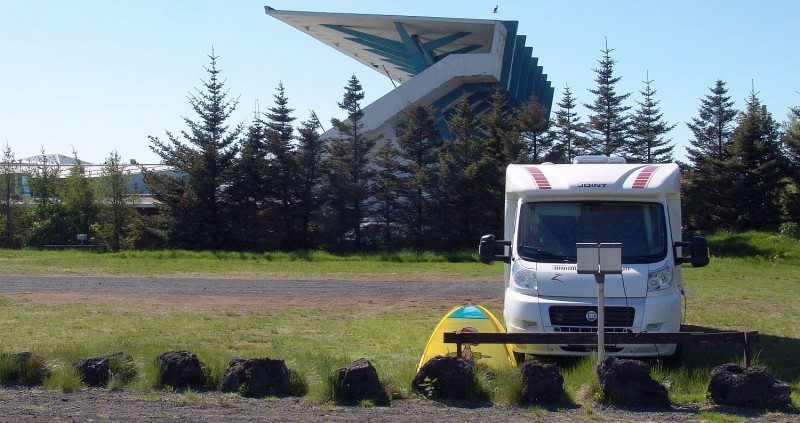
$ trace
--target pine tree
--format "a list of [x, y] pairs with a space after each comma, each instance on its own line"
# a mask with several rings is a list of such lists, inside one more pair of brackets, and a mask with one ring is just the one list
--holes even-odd
[[111, 251], [118, 251], [124, 248], [133, 248], [138, 236], [138, 214], [134, 206], [139, 200], [133, 195], [130, 185], [131, 177], [130, 172], [125, 170], [122, 160], [117, 151], [112, 151], [106, 159], [97, 185], [98, 193], [98, 199], [102, 205], [98, 208], [99, 222], [98, 232]]
[[578, 147], [587, 143], [581, 134], [585, 132], [585, 128], [576, 110], [577, 104], [568, 85], [565, 88], [561, 101], [557, 104], [559, 109], [556, 113], [556, 118], [551, 128], [551, 136], [555, 142], [552, 150], [547, 159], [552, 162], [571, 163], [574, 157], [583, 153]]
[[578, 147], [590, 154], [612, 155], [620, 153], [627, 146], [630, 126], [630, 122], [628, 114], [630, 107], [622, 104], [629, 97], [631, 93], [617, 95], [615, 87], [622, 77], [614, 77], [613, 67], [616, 62], [610, 55], [613, 49], [609, 49], [606, 41], [606, 48], [602, 50], [603, 58], [597, 62], [601, 65], [593, 70], [596, 74], [597, 88], [588, 90], [597, 97], [592, 104], [583, 104], [591, 112], [586, 130], [587, 139], [586, 144]]
[[331, 138], [328, 151], [327, 170], [327, 188], [328, 204], [331, 209], [328, 230], [330, 237], [342, 243], [349, 242], [356, 251], [363, 247], [362, 228], [369, 209], [371, 198], [370, 191], [374, 170], [370, 165], [374, 147], [378, 138], [367, 134], [362, 122], [363, 114], [360, 104], [364, 97], [362, 86], [354, 74], [348, 82], [342, 101], [338, 103], [339, 108], [347, 112], [347, 120], [334, 119], [330, 120], [338, 135]]
[[407, 228], [407, 234], [414, 248], [424, 248], [431, 217], [430, 203], [434, 190], [436, 167], [438, 163], [438, 150], [442, 143], [432, 107], [417, 102], [408, 106], [403, 112], [404, 116], [396, 129], [397, 136], [396, 149], [398, 177], [400, 223]]
[[726, 160], [730, 157], [731, 136], [737, 113], [722, 80], [717, 80], [710, 94], [702, 98], [697, 117], [687, 124], [693, 135], [690, 141], [691, 147], [687, 147], [687, 155], [690, 161], [688, 170], [684, 173], [683, 186], [684, 208], [687, 224], [692, 229], [714, 230], [729, 226], [736, 218], [734, 210], [729, 205], [736, 200], [729, 188], [732, 177]]
[[732, 135], [730, 152], [731, 156], [728, 160], [728, 167], [732, 170], [731, 189], [734, 200], [728, 205], [737, 213], [732, 229], [740, 230], [769, 228], [779, 222], [781, 215], [780, 199], [785, 183], [786, 164], [781, 151], [779, 125], [772, 117], [753, 89], [746, 102], [748, 108], [738, 116], [738, 124]]
[[290, 115], [294, 111], [288, 107], [288, 100], [282, 83], [280, 83], [274, 96], [274, 104], [266, 115], [266, 134], [268, 159], [267, 164], [267, 178], [269, 182], [267, 190], [272, 200], [271, 205], [270, 220], [277, 224], [273, 229], [278, 238], [280, 248], [284, 250], [290, 250], [294, 248], [295, 220], [297, 212], [295, 208], [296, 203], [295, 192], [297, 173], [297, 165], [295, 157], [294, 132], [292, 125], [295, 118]]
[[217, 57], [212, 50], [209, 67], [205, 68], [210, 78], [202, 83], [204, 90], [196, 89], [196, 94], [190, 94], [189, 101], [199, 120], [183, 119], [189, 130], [181, 131], [181, 138], [167, 131], [167, 142], [150, 135], [151, 150], [159, 156], [163, 163], [178, 173], [178, 177], [145, 169], [145, 180], [156, 198], [163, 206], [163, 212], [170, 215], [169, 239], [172, 245], [192, 249], [219, 249], [228, 246], [226, 242], [230, 210], [223, 201], [223, 192], [230, 182], [231, 172], [238, 149], [237, 142], [244, 127], [240, 124], [231, 129], [227, 122], [237, 105], [237, 101], [227, 99], [227, 92], [224, 88], [225, 80], [220, 79], [220, 71], [217, 67]]
[[674, 146], [670, 139], [664, 138], [677, 124], [670, 124], [663, 120], [663, 115], [658, 106], [659, 102], [654, 98], [657, 92], [651, 88], [652, 81], [647, 74], [647, 81], [643, 81], [646, 88], [640, 92], [643, 101], [637, 102], [639, 106], [632, 119], [632, 140], [627, 149], [627, 159], [632, 162], [645, 163], [669, 163], [673, 161], [672, 153]]
[[520, 133], [525, 144], [527, 152], [525, 162], [532, 163], [540, 163], [553, 146], [553, 138], [548, 136], [548, 131], [550, 127], [550, 121], [548, 117], [549, 110], [533, 98], [521, 106], [516, 113], [517, 119], [516, 118], [517, 129]]
[[297, 206], [299, 222], [298, 227], [298, 237], [299, 247], [305, 249], [311, 248], [317, 223], [322, 205], [322, 196], [321, 191], [322, 179], [325, 172], [323, 165], [323, 157], [325, 149], [324, 142], [317, 130], [321, 123], [317, 120], [316, 115], [312, 114], [312, 118], [302, 123], [298, 130], [296, 159], [297, 167], [296, 197], [298, 202]]

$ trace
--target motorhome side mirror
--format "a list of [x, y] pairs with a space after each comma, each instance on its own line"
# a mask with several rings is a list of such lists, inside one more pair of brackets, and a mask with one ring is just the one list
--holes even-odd
[[691, 253], [691, 261], [692, 267], [702, 267], [708, 265], [710, 260], [710, 254], [707, 240], [701, 236], [695, 236], [692, 238]]
[[489, 264], [493, 264], [495, 260], [494, 259], [494, 251], [495, 235], [485, 235], [481, 237], [479, 245], [479, 259], [482, 263]]
[[701, 236], [693, 236], [691, 242], [676, 242], [674, 246], [679, 247], [688, 248], [690, 255], [689, 257], [678, 257], [676, 254], [676, 264], [690, 263], [694, 267], [702, 267], [708, 265], [710, 260], [710, 255], [707, 240]]
[[500, 245], [510, 245], [510, 241], [497, 241], [494, 235], [485, 235], [481, 237], [479, 245], [479, 260], [483, 263], [488, 264], [492, 264], [498, 259], [506, 263], [510, 263], [510, 257], [506, 255], [495, 255], [495, 246]]

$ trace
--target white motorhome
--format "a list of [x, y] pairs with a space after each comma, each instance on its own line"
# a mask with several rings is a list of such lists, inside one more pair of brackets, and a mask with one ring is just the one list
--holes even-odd
[[[691, 242], [681, 242], [680, 174], [677, 164], [626, 164], [622, 158], [601, 156], [580, 156], [572, 164], [508, 165], [506, 175], [505, 212], [505, 241], [495, 241], [493, 234], [482, 237], [480, 249], [481, 262], [492, 263], [496, 258], [505, 262], [505, 295], [503, 317], [508, 333], [597, 332], [597, 285], [593, 275], [577, 273], [577, 243], [621, 243], [622, 273], [605, 275], [605, 332], [679, 332], [681, 323], [683, 283], [681, 277], [681, 263], [689, 263], [697, 267], [707, 265], [709, 258], [707, 242], [703, 237], [694, 237]], [[530, 344], [513, 346], [515, 354], [556, 355], [589, 355], [598, 345], [569, 345]], [[605, 345], [606, 354], [621, 356], [672, 356], [676, 350], [676, 344]], [[498, 244], [507, 246], [504, 255], [495, 256], [493, 247]], [[689, 258], [683, 256], [682, 247], [688, 247]]]

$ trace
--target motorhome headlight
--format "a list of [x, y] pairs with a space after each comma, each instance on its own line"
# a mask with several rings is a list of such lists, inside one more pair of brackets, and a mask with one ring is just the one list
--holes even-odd
[[517, 260], [512, 264], [511, 273], [511, 277], [513, 285], [519, 288], [527, 290], [536, 290], [538, 287], [536, 271], [525, 267], [519, 262], [522, 260]]
[[667, 262], [664, 266], [658, 269], [650, 271], [648, 275], [648, 291], [659, 291], [667, 289], [671, 287], [673, 282], [673, 267]]

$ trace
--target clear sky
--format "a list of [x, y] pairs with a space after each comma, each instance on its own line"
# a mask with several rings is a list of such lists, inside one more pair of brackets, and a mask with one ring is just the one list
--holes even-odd
[[[100, 164], [115, 149], [125, 161], [158, 162], [158, 157], [150, 151], [149, 134], [165, 139], [165, 131], [177, 133], [186, 128], [182, 116], [197, 119], [186, 98], [207, 79], [208, 56], [214, 48], [230, 96], [240, 101], [230, 124], [251, 122], [258, 100], [262, 112], [272, 105], [276, 86], [282, 81], [297, 121], [307, 120], [313, 109], [327, 130], [331, 117], [342, 117], [336, 106], [351, 75], [355, 74], [364, 85], [366, 105], [393, 89], [388, 78], [264, 13], [264, 5], [283, 10], [515, 20], [555, 88], [555, 104], [568, 84], [580, 103], [593, 102], [594, 71], [607, 38], [620, 80], [617, 93], [632, 93], [627, 104], [635, 108], [648, 73], [666, 121], [679, 124], [670, 136], [677, 143], [676, 154], [681, 159], [690, 135], [684, 124], [696, 115], [700, 101], [719, 78], [725, 81], [738, 110], [753, 87], [776, 120], [785, 122], [789, 107], [800, 105], [800, 32], [797, 28], [800, 1], [679, 0], [663, 1], [621, 0], [593, 1], [490, 0], [363, 1], [283, 0], [112, 0], [0, 0], [0, 143], [9, 145], [18, 159], [41, 152], [72, 155], [73, 148], [83, 160]], [[586, 112], [582, 106], [579, 111], [585, 120]]]

